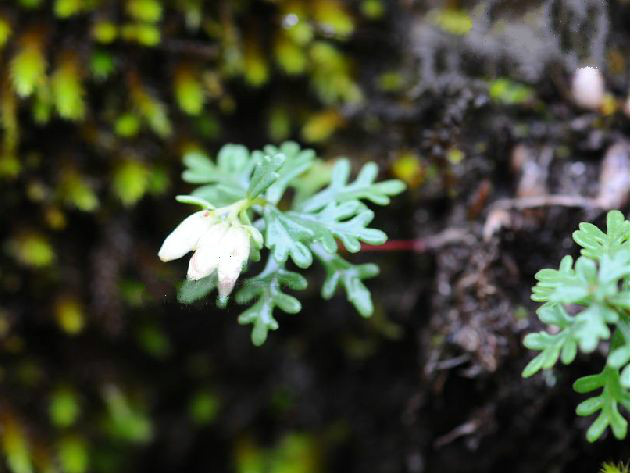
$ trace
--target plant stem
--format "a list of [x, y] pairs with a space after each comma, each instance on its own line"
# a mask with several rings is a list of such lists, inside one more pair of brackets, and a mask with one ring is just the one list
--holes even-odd
[[406, 251], [417, 253], [422, 253], [440, 248], [447, 245], [459, 243], [462, 244], [471, 244], [476, 239], [467, 230], [456, 228], [449, 228], [440, 233], [426, 236], [422, 238], [403, 240], [390, 240], [380, 245], [375, 245], [361, 244], [361, 251], [374, 252], [383, 252]]
[[373, 252], [385, 252], [402, 251], [423, 252], [426, 248], [426, 246], [422, 240], [391, 240], [379, 245], [371, 245], [363, 243], [360, 251]]

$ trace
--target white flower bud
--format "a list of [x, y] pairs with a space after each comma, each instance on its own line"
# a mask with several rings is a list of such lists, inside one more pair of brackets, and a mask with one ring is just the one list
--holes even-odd
[[218, 290], [220, 298], [225, 298], [231, 293], [238, 278], [242, 270], [250, 255], [250, 233], [247, 228], [241, 225], [234, 225], [229, 228], [222, 245], [223, 249], [218, 268]]
[[196, 251], [190, 260], [188, 269], [187, 278], [193, 280], [199, 280], [209, 275], [215, 271], [219, 264], [221, 256], [224, 251], [223, 242], [229, 227], [227, 223], [223, 222], [219, 222], [211, 226], [205, 234], [199, 240]]
[[181, 257], [190, 251], [195, 251], [189, 262], [187, 278], [191, 280], [197, 280], [207, 277], [217, 271], [219, 297], [223, 300], [231, 293], [240, 274], [250, 255], [251, 238], [255, 240], [255, 245], [259, 246], [263, 245], [263, 238], [260, 232], [250, 225], [243, 225], [230, 216], [226, 218], [226, 212], [222, 214], [224, 218], [217, 216], [221, 209], [215, 212], [203, 211], [197, 212], [184, 220], [166, 239], [159, 252], [160, 259], [167, 261]]
[[159, 258], [163, 261], [170, 261], [182, 257], [187, 253], [196, 249], [198, 242], [202, 236], [210, 227], [213, 223], [213, 219], [211, 215], [208, 211], [199, 211], [191, 215], [181, 222], [165, 240], [158, 253]]
[[577, 105], [584, 108], [596, 110], [600, 108], [603, 102], [605, 94], [605, 87], [603, 77], [600, 71], [595, 67], [587, 66], [576, 70], [573, 76], [571, 89], [573, 98]]

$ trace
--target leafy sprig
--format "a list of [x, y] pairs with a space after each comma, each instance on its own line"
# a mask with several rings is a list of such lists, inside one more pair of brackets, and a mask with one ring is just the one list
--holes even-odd
[[301, 309], [301, 303], [294, 297], [281, 291], [284, 286], [294, 290], [304, 290], [307, 286], [307, 281], [299, 274], [285, 269], [277, 264], [273, 258], [269, 258], [268, 262], [264, 270], [258, 275], [247, 280], [243, 287], [236, 295], [236, 300], [241, 304], [246, 304], [256, 299], [256, 302], [239, 316], [239, 324], [253, 324], [252, 340], [255, 345], [261, 345], [266, 339], [269, 330], [275, 330], [279, 327], [273, 315], [274, 308], [278, 308], [289, 314], [297, 314]]
[[[326, 275], [321, 295], [329, 300], [339, 287], [345, 291], [347, 298], [362, 316], [369, 317], [373, 310], [370, 291], [362, 281], [379, 273], [375, 264], [354, 265], [337, 254], [341, 246], [351, 253], [359, 252], [362, 243], [374, 245], [384, 243], [388, 236], [382, 231], [368, 226], [375, 216], [366, 204], [387, 205], [391, 197], [403, 191], [405, 186], [399, 179], [376, 182], [378, 167], [373, 163], [364, 164], [355, 180], [350, 181], [351, 165], [347, 159], [339, 159], [325, 175], [323, 170], [328, 169], [312, 150], [302, 150], [296, 143], [286, 142], [278, 147], [270, 146], [251, 152], [239, 145], [226, 145], [219, 152], [215, 162], [199, 151], [191, 151], [184, 156], [185, 170], [182, 177], [186, 182], [199, 185], [191, 194], [177, 197], [180, 202], [199, 206], [215, 215], [231, 215], [256, 234], [263, 234], [263, 247], [268, 250], [266, 266], [258, 275], [244, 278], [235, 298], [236, 303], [250, 305], [239, 317], [240, 324], [253, 324], [252, 340], [255, 345], [263, 344], [270, 330], [276, 330], [279, 326], [274, 314], [276, 308], [291, 315], [301, 310], [300, 300], [283, 291], [305, 289], [307, 281], [299, 274], [285, 268], [291, 263], [302, 269], [309, 268], [316, 258], [325, 267]], [[215, 272], [197, 281], [185, 280], [179, 291], [179, 302], [191, 303], [205, 297], [217, 287], [218, 276]], [[258, 260], [258, 246], [253, 249], [252, 260]], [[305, 182], [322, 184], [304, 186]]]
[[365, 285], [362, 281], [375, 276], [379, 273], [379, 269], [377, 265], [371, 263], [359, 265], [353, 265], [338, 255], [329, 253], [323, 248], [316, 243], [312, 248], [326, 269], [326, 278], [323, 284], [321, 292], [323, 298], [330, 299], [333, 295], [338, 287], [343, 286], [348, 300], [362, 316], [369, 317], [373, 311], [373, 306], [369, 289]]
[[593, 224], [582, 222], [573, 234], [574, 241], [582, 247], [580, 256], [575, 263], [569, 254], [563, 258], [558, 269], [543, 269], [536, 274], [537, 283], [532, 292], [532, 300], [544, 303], [536, 312], [540, 320], [548, 326], [548, 330], [527, 335], [524, 341], [525, 346], [540, 353], [524, 368], [523, 376], [528, 377], [544, 369], [550, 369], [559, 361], [567, 365], [575, 360], [578, 350], [583, 353], [593, 353], [601, 342], [609, 341], [608, 356], [603, 370], [597, 374], [583, 377], [577, 380], [573, 387], [579, 393], [601, 390], [598, 394], [577, 406], [577, 415], [584, 416], [599, 413], [585, 435], [590, 442], [595, 442], [609, 426], [616, 438], [626, 438], [629, 424], [620, 412], [621, 407], [629, 412], [629, 306], [630, 253], [629, 242], [630, 225], [620, 211], [610, 211], [607, 216], [606, 234]]

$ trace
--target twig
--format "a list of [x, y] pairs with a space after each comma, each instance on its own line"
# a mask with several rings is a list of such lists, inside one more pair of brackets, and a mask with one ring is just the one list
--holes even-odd
[[603, 204], [596, 199], [581, 196], [565, 195], [545, 195], [541, 196], [527, 197], [508, 199], [503, 199], [496, 201], [492, 206], [503, 209], [525, 209], [552, 206], [573, 207], [596, 209], [604, 209]]
[[210, 44], [198, 41], [172, 39], [164, 42], [162, 45], [162, 49], [174, 53], [181, 54], [183, 53], [201, 57], [207, 59], [213, 59], [218, 57], [219, 51], [218, 47], [214, 44]]
[[457, 357], [437, 362], [435, 368], [437, 370], [448, 370], [460, 365], [470, 360], [470, 355], [466, 353]]

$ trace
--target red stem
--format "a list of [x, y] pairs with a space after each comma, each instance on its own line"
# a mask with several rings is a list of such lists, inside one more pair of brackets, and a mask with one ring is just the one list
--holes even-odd
[[426, 246], [422, 240], [389, 240], [383, 244], [377, 245], [361, 244], [361, 251], [380, 252], [402, 251], [423, 252]]

